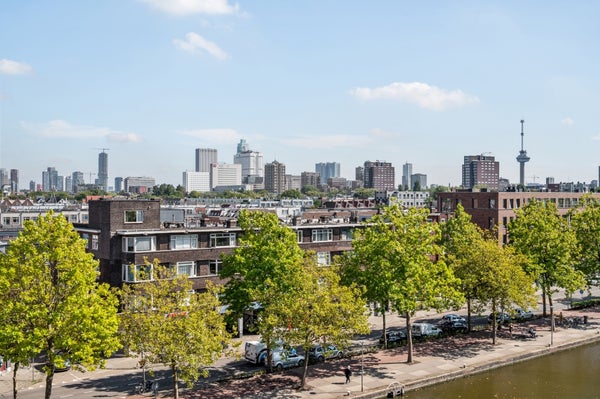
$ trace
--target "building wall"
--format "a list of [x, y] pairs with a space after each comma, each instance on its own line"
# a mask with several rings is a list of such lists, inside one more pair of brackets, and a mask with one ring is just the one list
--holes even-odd
[[183, 174], [183, 185], [188, 193], [193, 191], [204, 192], [208, 192], [211, 190], [210, 183], [210, 172], [200, 172], [184, 171]]
[[218, 154], [216, 149], [206, 148], [197, 148], [195, 151], [195, 172], [210, 172], [210, 168], [213, 163], [218, 163]]

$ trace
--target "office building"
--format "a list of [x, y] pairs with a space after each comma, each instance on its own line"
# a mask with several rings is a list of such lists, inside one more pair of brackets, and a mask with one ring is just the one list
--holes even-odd
[[412, 174], [410, 178], [411, 183], [411, 187], [408, 189], [411, 190], [418, 191], [427, 189], [427, 175], [425, 174], [415, 173], [417, 174]]
[[210, 174], [210, 189], [214, 190], [221, 186], [241, 186], [242, 182], [241, 172], [242, 168], [240, 164], [224, 164], [213, 163], [211, 166], [209, 176]]
[[151, 192], [156, 184], [154, 178], [150, 177], [128, 177], [124, 179], [124, 191], [130, 193], [135, 193], [142, 194], [146, 193]]
[[402, 167], [402, 185], [404, 190], [411, 190], [413, 189], [412, 176], [412, 163], [404, 163]]
[[495, 157], [482, 154], [480, 155], [464, 156], [464, 162], [462, 166], [462, 186], [464, 189], [483, 188], [496, 191], [499, 189], [499, 162], [495, 161]]
[[290, 174], [286, 175], [286, 185], [285, 183], [286, 190], [296, 190], [300, 191], [302, 187], [301, 182], [301, 175], [288, 175]]
[[96, 181], [96, 185], [101, 189], [106, 192], [108, 192], [108, 154], [105, 152], [106, 148], [98, 155], [98, 172]]
[[280, 194], [286, 190], [285, 183], [285, 164], [279, 162], [275, 160], [271, 163], [265, 164], [265, 190], [276, 194]]
[[15, 193], [19, 192], [19, 173], [18, 169], [11, 169], [10, 172], [10, 182], [11, 192]]
[[207, 192], [211, 191], [210, 182], [210, 172], [206, 172], [184, 171], [183, 174], [183, 186], [187, 194], [193, 191], [200, 192]]
[[218, 163], [217, 149], [203, 148], [198, 148], [194, 151], [196, 152], [195, 157], [195, 172], [210, 172], [211, 166], [213, 164]]
[[327, 162], [323, 163], [319, 163], [315, 164], [315, 172], [320, 174], [320, 185], [327, 185], [328, 179], [333, 178], [340, 177], [340, 164], [336, 162]]
[[9, 175], [7, 170], [3, 168], [0, 168], [0, 189], [1, 189], [3, 193], [8, 193], [10, 190], [10, 184]]
[[315, 172], [302, 172], [301, 175], [301, 187], [311, 186], [316, 188], [319, 187], [320, 181], [320, 177], [319, 173]]
[[74, 193], [80, 192], [80, 188], [81, 188], [85, 185], [84, 176], [83, 172], [77, 171], [76, 171], [72, 173], [71, 178], [71, 182], [70, 187], [67, 183], [67, 189]]
[[59, 183], [58, 182], [59, 178], [58, 173], [54, 167], [48, 167], [47, 170], [42, 172], [42, 190], [46, 192], [58, 191], [58, 187]]
[[117, 193], [121, 193], [119, 192], [123, 191], [123, 178], [121, 177], [116, 177], [114, 180], [115, 188], [115, 192]]
[[374, 189], [378, 191], [390, 191], [395, 189], [395, 170], [391, 163], [383, 161], [366, 161], [364, 164], [364, 187]]
[[237, 147], [237, 152], [234, 156], [234, 164], [241, 164], [241, 170], [242, 182], [246, 184], [252, 184], [251, 182], [256, 180], [257, 177], [264, 178], [264, 167], [263, 156], [260, 152], [252, 151], [244, 139], [242, 139]]

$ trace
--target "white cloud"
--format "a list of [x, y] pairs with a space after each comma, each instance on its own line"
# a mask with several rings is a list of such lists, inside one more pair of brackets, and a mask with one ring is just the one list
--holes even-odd
[[198, 34], [193, 32], [186, 33], [186, 40], [177, 39], [173, 39], [173, 44], [178, 48], [184, 51], [192, 53], [196, 53], [203, 50], [219, 60], [224, 60], [228, 58], [227, 52], [225, 52], [214, 43], [207, 40]]
[[134, 133], [119, 131], [104, 127], [99, 127], [80, 125], [75, 125], [63, 120], [54, 120], [44, 123], [21, 122], [21, 126], [26, 130], [31, 132], [38, 136], [50, 138], [92, 139], [95, 138], [105, 138], [110, 141], [119, 142], [131, 142], [136, 143], [142, 141], [142, 137]]
[[475, 96], [467, 94], [460, 90], [454, 90], [450, 91], [419, 82], [412, 82], [408, 83], [400, 82], [395, 82], [387, 86], [374, 88], [364, 88], [366, 87], [352, 89], [350, 93], [356, 97], [365, 100], [390, 99], [403, 101], [415, 104], [423, 108], [437, 111], [441, 111], [453, 107], [462, 106], [473, 103], [478, 103], [479, 99]]
[[596, 141], [600, 141], [600, 134], [597, 135], [592, 137], [592, 140]]
[[563, 119], [562, 118], [561, 123], [564, 125], [570, 126], [575, 124], [573, 123], [575, 123], [573, 119], [569, 117], [567, 117]]
[[237, 143], [243, 136], [233, 129], [223, 128], [221, 129], [205, 129], [187, 130], [179, 132], [179, 134], [192, 137], [203, 141], [209, 143], [228, 144]]
[[29, 74], [32, 70], [31, 66], [27, 64], [11, 60], [5, 59], [0, 59], [0, 74], [15, 75], [24, 74]]
[[216, 15], [233, 14], [238, 12], [239, 8], [238, 4], [230, 5], [227, 0], [138, 0], [164, 12], [174, 15], [181, 16], [196, 14], [205, 14]]

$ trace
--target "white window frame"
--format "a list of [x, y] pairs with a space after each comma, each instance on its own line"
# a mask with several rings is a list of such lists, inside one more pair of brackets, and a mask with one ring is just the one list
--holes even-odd
[[183, 235], [170, 235], [170, 250], [177, 250], [194, 249], [198, 248], [198, 234], [187, 234]]
[[333, 229], [313, 229], [312, 232], [312, 242], [328, 242], [333, 241]]
[[[214, 260], [209, 260], [208, 267], [208, 275], [214, 276], [219, 274], [221, 270], [222, 266], [222, 260], [218, 259]], [[213, 271], [212, 269], [214, 269], [214, 273]]]
[[303, 231], [301, 230], [297, 230], [297, 241], [298, 243], [302, 243], [303, 241]]
[[99, 238], [98, 234], [92, 234], [90, 235], [91, 239], [90, 243], [91, 243], [90, 249], [94, 250], [98, 250], [99, 246]]
[[[151, 264], [147, 265], [147, 264], [138, 265], [124, 264], [122, 266], [122, 281], [130, 283], [145, 281], [153, 281], [153, 265]], [[146, 280], [142, 280], [137, 278], [138, 273], [142, 270], [143, 267], [150, 268], [150, 278]], [[135, 270], [131, 270], [132, 267]]]
[[[156, 250], [156, 236], [143, 236], [131, 237], [123, 237], [122, 248], [122, 252], [148, 252]], [[146, 242], [149, 242], [149, 247], [145, 247], [142, 245]]]
[[211, 233], [209, 237], [209, 245], [211, 248], [222, 247], [232, 247], [236, 246], [236, 233]]
[[[143, 223], [143, 210], [125, 210], [124, 213], [124, 223], [128, 224], [129, 223]], [[136, 220], [127, 220], [131, 218]]]
[[[195, 277], [197, 274], [196, 262], [192, 261], [180, 261], [182, 262], [177, 262], [175, 265], [175, 270], [177, 275], [185, 275], [189, 277]], [[183, 268], [187, 269], [185, 270], [187, 271], [182, 271]]]
[[317, 264], [320, 266], [330, 266], [331, 264], [331, 256], [330, 252], [317, 252], [316, 254], [317, 260]]

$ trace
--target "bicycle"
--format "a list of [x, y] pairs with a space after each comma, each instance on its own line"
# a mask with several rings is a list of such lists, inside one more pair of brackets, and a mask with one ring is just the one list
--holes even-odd
[[148, 392], [156, 392], [158, 389], [158, 382], [150, 380], [146, 380], [145, 383], [138, 384], [135, 388], [135, 392], [138, 394], [142, 394]]

